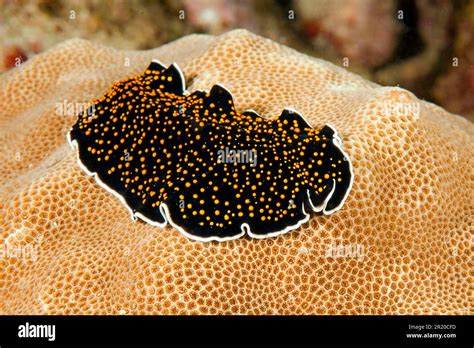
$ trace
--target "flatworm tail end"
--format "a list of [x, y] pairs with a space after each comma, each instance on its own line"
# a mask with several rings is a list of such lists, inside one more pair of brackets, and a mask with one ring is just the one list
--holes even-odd
[[349, 158], [342, 148], [342, 142], [335, 128], [330, 125], [326, 125], [321, 129], [321, 134], [325, 135], [332, 140], [333, 149], [329, 154], [333, 158], [333, 162], [337, 163], [338, 173], [341, 173], [339, 177], [333, 180], [334, 189], [323, 211], [324, 214], [329, 215], [336, 211], [341, 209], [351, 190], [354, 176], [351, 162]]

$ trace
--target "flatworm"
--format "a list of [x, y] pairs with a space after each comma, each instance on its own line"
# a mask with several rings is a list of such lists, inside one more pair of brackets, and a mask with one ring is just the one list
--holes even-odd
[[221, 241], [238, 238], [246, 233], [255, 238], [275, 236], [295, 229], [310, 219], [306, 209], [331, 214], [341, 208], [352, 186], [353, 176], [350, 160], [341, 148], [342, 143], [333, 127], [326, 125], [321, 130], [313, 129], [305, 119], [294, 110], [284, 109], [279, 117], [272, 119], [263, 118], [251, 110], [241, 113], [236, 111], [231, 94], [222, 86], [214, 85], [210, 91], [186, 92], [184, 75], [175, 64], [166, 67], [154, 60], [144, 73], [117, 83], [86, 112], [82, 113], [68, 134], [69, 143], [76, 149], [79, 164], [89, 175], [93, 175], [99, 184], [118, 197], [128, 209], [133, 219], [139, 218], [151, 224], [162, 227], [169, 223], [190, 239], [203, 241], [216, 240]]

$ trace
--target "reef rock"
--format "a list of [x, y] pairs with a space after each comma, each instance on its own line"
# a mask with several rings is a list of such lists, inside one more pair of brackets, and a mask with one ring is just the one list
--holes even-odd
[[[289, 314], [473, 314], [472, 286], [473, 214], [473, 124], [417, 97], [404, 89], [376, 85], [325, 61], [309, 57], [243, 30], [236, 30], [220, 36], [191, 35], [156, 49], [147, 51], [120, 51], [79, 40], [70, 40], [39, 55], [0, 76], [0, 236], [2, 243], [0, 275], [1, 292], [0, 310], [1, 314]], [[295, 231], [273, 238], [259, 240], [246, 237], [226, 242], [199, 242], [190, 240], [171, 227], [161, 229], [145, 223], [132, 221], [125, 207], [79, 168], [74, 151], [67, 144], [65, 135], [76, 119], [75, 114], [91, 100], [102, 95], [113, 82], [142, 72], [154, 57], [167, 64], [175, 62], [184, 70], [189, 90], [208, 89], [217, 82], [230, 89], [239, 111], [253, 109], [266, 117], [277, 117], [286, 106], [298, 110], [316, 128], [328, 123], [336, 127], [354, 167], [354, 185], [343, 209], [329, 216], [313, 214], [310, 221]]]

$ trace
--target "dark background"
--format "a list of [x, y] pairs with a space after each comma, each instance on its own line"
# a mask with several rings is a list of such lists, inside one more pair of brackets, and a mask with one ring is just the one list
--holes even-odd
[[206, 33], [216, 35], [235, 28], [244, 28], [315, 57], [323, 58], [383, 85], [398, 85], [415, 93], [418, 97], [432, 101], [450, 111], [474, 120], [474, 0], [262, 0], [258, 1], [242, 0], [83, 0], [0, 0], [0, 71], [11, 69], [19, 59], [23, 61], [69, 38], [80, 37], [117, 48], [128, 49], [150, 49], [191, 33]]

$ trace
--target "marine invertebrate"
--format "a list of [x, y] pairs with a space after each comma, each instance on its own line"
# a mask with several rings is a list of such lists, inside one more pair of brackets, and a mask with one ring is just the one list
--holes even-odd
[[[69, 142], [77, 149], [79, 162], [86, 172], [94, 176], [101, 185], [116, 195], [130, 211], [132, 218], [138, 218], [160, 227], [170, 223], [186, 236], [202, 241], [235, 239], [246, 233], [257, 238], [279, 235], [297, 228], [310, 217], [305, 208], [328, 214], [340, 209], [349, 193], [353, 178], [350, 161], [341, 149], [341, 140], [330, 125], [316, 131], [295, 111], [286, 109], [276, 119], [264, 119], [253, 111], [236, 112], [231, 94], [220, 85], [215, 85], [209, 92], [197, 91], [191, 94], [185, 90], [185, 80], [179, 68], [174, 64], [166, 68], [157, 61], [153, 61], [143, 74], [115, 83], [110, 91], [81, 115], [68, 134]], [[234, 158], [228, 161], [224, 152], [246, 160], [242, 163]]]
[[[0, 237], [3, 255], [0, 261], [0, 312], [6, 314], [398, 314], [451, 314], [472, 313], [472, 169], [474, 126], [465, 119], [419, 99], [404, 89], [380, 86], [325, 61], [310, 57], [243, 30], [236, 30], [221, 36], [192, 35], [149, 51], [122, 51], [80, 40], [68, 41], [31, 59], [0, 77], [0, 205]], [[230, 89], [238, 112], [251, 108], [263, 115], [279, 115], [286, 106], [296, 109], [317, 129], [328, 123], [335, 125], [344, 142], [344, 150], [350, 157], [356, 179], [343, 209], [335, 214], [318, 216], [294, 232], [267, 239], [241, 238], [223, 243], [191, 241], [169, 226], [159, 230], [149, 224], [133, 222], [115, 197], [100, 187], [78, 167], [76, 158], [64, 138], [78, 116], [56, 113], [56, 103], [83, 103], [104, 94], [113, 82], [144, 71], [154, 57], [165, 63], [177, 62], [186, 74], [190, 90], [205, 89], [219, 82]], [[31, 249], [33, 258], [22, 258], [14, 251]], [[123, 65], [127, 57], [132, 66]]]

